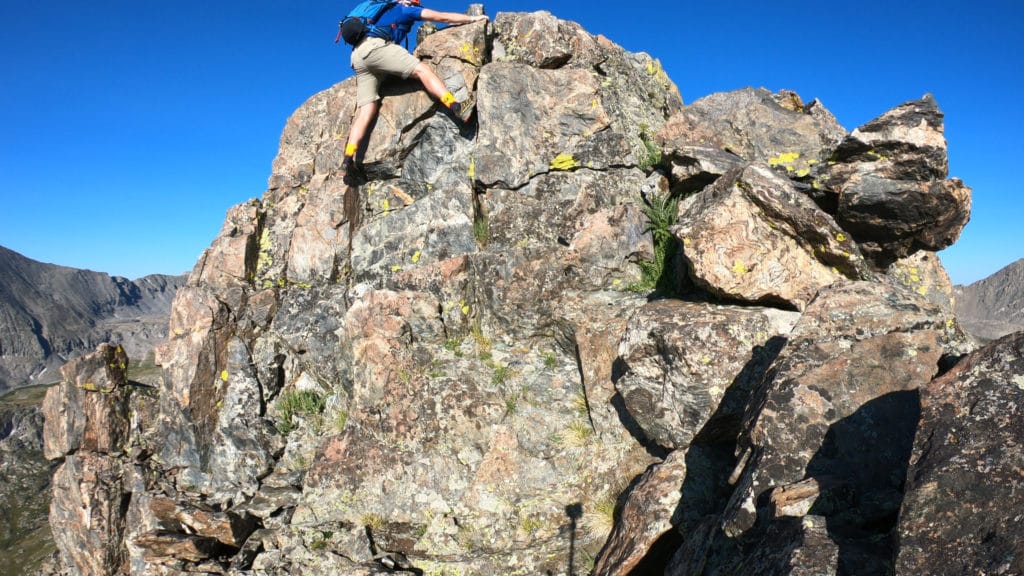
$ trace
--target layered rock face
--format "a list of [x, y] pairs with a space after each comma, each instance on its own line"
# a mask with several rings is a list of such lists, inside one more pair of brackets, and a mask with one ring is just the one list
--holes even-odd
[[[351, 79], [312, 97], [288, 121], [265, 196], [234, 208], [175, 299], [168, 342], [158, 353], [165, 380], [153, 394], [120, 399], [124, 385], [64, 385], [47, 404], [58, 417], [48, 455], [64, 460], [58, 479], [78, 473], [92, 484], [57, 482], [53, 517], [70, 536], [58, 540], [60, 561], [84, 574], [686, 574], [885, 573], [894, 569], [904, 485], [925, 385], [969, 348], [950, 310], [951, 287], [933, 252], [953, 241], [969, 214], [969, 189], [945, 179], [941, 116], [931, 99], [913, 101], [848, 135], [818, 102], [805, 106], [797, 96], [747, 89], [685, 105], [657, 62], [540, 11], [436, 32], [417, 48], [460, 98], [475, 91], [479, 110], [469, 126], [454, 121], [413, 84], [392, 83], [363, 158], [370, 181], [361, 187], [345, 187], [338, 172], [356, 93]], [[912, 225], [879, 218], [927, 203]], [[74, 525], [68, 512], [86, 506], [98, 512]], [[86, 432], [103, 419], [113, 432]], [[91, 546], [98, 550], [87, 561], [76, 551]]]

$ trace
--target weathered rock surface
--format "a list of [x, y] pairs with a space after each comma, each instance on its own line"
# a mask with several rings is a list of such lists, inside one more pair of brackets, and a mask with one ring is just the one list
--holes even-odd
[[663, 148], [681, 192], [692, 192], [700, 189], [737, 164], [758, 162], [768, 164], [796, 177], [808, 176], [811, 168], [827, 160], [830, 153], [846, 136], [846, 132], [827, 109], [817, 100], [805, 105], [797, 94], [787, 91], [774, 94], [764, 89], [746, 89], [709, 95], [694, 102], [672, 117], [657, 134], [656, 140]]
[[676, 512], [683, 497], [681, 479], [686, 477], [687, 469], [684, 450], [670, 453], [663, 462], [653, 466], [641, 476], [636, 485], [630, 491], [607, 543], [596, 563], [593, 572], [595, 576], [609, 574], [627, 574], [636, 570], [658, 540], [671, 531], [678, 521]]
[[931, 96], [927, 95], [921, 99], [906, 103], [854, 130], [835, 151], [829, 161], [815, 174], [814, 187], [822, 191], [829, 207], [835, 202], [836, 220], [854, 236], [864, 253], [882, 267], [917, 250], [939, 251], [955, 242], [970, 217], [971, 190], [956, 178], [947, 180], [948, 165], [942, 113]]
[[831, 537], [839, 544], [839, 573], [858, 565], [883, 566], [895, 551], [891, 531], [900, 505], [901, 491], [918, 410], [917, 389], [935, 376], [943, 350], [945, 324], [937, 308], [918, 295], [879, 283], [845, 282], [822, 291], [804, 313], [749, 406], [746, 427], [736, 448], [741, 457], [733, 478], [737, 487], [723, 515], [723, 533], [746, 550], [740, 561], [751, 562], [766, 530], [781, 530], [787, 518], [824, 517]]
[[[353, 79], [312, 96], [287, 122], [266, 194], [229, 210], [224, 226], [175, 297], [168, 342], [160, 348], [161, 386], [130, 398], [125, 426], [95, 410], [72, 417], [66, 407], [88, 404], [77, 388], [50, 402], [57, 421], [54, 447], [68, 465], [94, 475], [96, 524], [72, 514], [87, 495], [61, 478], [60, 518], [75, 541], [106, 548], [92, 568], [139, 575], [222, 574], [671, 574], [888, 573], [897, 552], [895, 530], [918, 411], [917, 390], [965, 350], [948, 307], [943, 273], [922, 232], [885, 252], [899, 260], [861, 256], [882, 233], [856, 238], [814, 178], [847, 136], [819, 102], [804, 106], [795, 94], [747, 90], [715, 96], [687, 110], [658, 63], [545, 13], [497, 15], [492, 23], [450, 28], [424, 37], [417, 49], [459, 93], [476, 91], [477, 119], [462, 127], [412, 83], [392, 83], [363, 158], [370, 182], [347, 188], [337, 172], [354, 100]], [[900, 172], [880, 171], [897, 190], [917, 162], [929, 181], [940, 182], [945, 147], [901, 151]], [[874, 142], [918, 138], [885, 126], [862, 131]], [[965, 215], [962, 205], [921, 215], [937, 227]], [[674, 118], [708, 134], [702, 142], [666, 128]], [[855, 155], [843, 160], [864, 170], [889, 167]], [[101, 420], [111, 424], [111, 442], [87, 430]], [[67, 568], [85, 562], [69, 552], [61, 548]]]
[[175, 291], [186, 279], [182, 276], [151, 275], [133, 281], [100, 273], [37, 262], [0, 246], [0, 391], [35, 383], [48, 384], [59, 380], [56, 370], [66, 361], [78, 355], [90, 352], [101, 342], [118, 341], [138, 360], [146, 359], [156, 345], [167, 336], [166, 320]]
[[843, 278], [864, 279], [871, 274], [855, 243], [831, 217], [786, 179], [773, 173], [767, 166], [756, 164], [729, 172], [682, 207], [679, 224], [672, 231], [679, 239], [693, 282], [719, 298], [747, 303], [780, 305], [802, 310], [817, 291]]
[[937, 254], [922, 250], [910, 256], [896, 261], [886, 271], [887, 276], [898, 285], [903, 286], [923, 296], [931, 302], [939, 306], [945, 312], [955, 314], [957, 307], [957, 299], [954, 287]]
[[900, 549], [896, 567], [900, 573], [960, 574], [975, 571], [996, 574], [1024, 574], [1024, 508], [1020, 496], [1024, 481], [1024, 333], [1018, 333], [999, 340], [967, 356], [950, 371], [921, 388], [921, 419], [914, 443], [905, 496], [899, 522]]
[[62, 367], [63, 382], [48, 389], [43, 405], [43, 412], [46, 417], [43, 432], [45, 456], [53, 460], [80, 450], [108, 454], [123, 451], [128, 432], [127, 395], [120, 392], [127, 383], [128, 356], [119, 345], [101, 344], [94, 353], [77, 358]]
[[67, 456], [53, 475], [54, 493], [60, 495], [50, 503], [50, 524], [63, 565], [70, 567], [76, 574], [91, 575], [110, 575], [126, 572], [126, 553], [124, 539], [126, 528], [124, 511], [128, 504], [130, 493], [122, 475], [122, 462], [113, 456], [87, 452]]
[[124, 573], [127, 559], [124, 538], [126, 530], [125, 515], [131, 492], [124, 472], [126, 464], [120, 456], [128, 449], [129, 392], [127, 376], [128, 357], [119, 345], [101, 344], [95, 352], [78, 358], [62, 367], [63, 382], [48, 389], [43, 405], [45, 420], [43, 435], [45, 456], [52, 460], [62, 460], [53, 475], [54, 497], [50, 505], [50, 523], [61, 564], [82, 575], [100, 575]]
[[[735, 437], [749, 395], [778, 350], [800, 315], [769, 308], [719, 306], [670, 300], [649, 303], [632, 317], [619, 347], [620, 375], [615, 382], [626, 409], [650, 440], [667, 449], [685, 448], [699, 431]], [[716, 421], [709, 425], [713, 415]]]
[[[820, 294], [813, 307], [805, 312], [765, 382], [763, 400], [753, 406], [751, 426], [745, 434], [752, 457], [749, 503], [770, 486], [782, 486], [802, 480], [812, 458], [820, 452], [827, 433], [836, 423], [853, 415], [870, 401], [918, 388], [937, 372], [944, 326], [935, 308], [921, 298], [877, 284], [851, 283], [838, 285]], [[828, 453], [818, 457], [854, 459], [852, 454]], [[882, 458], [883, 445], [873, 449], [873, 457]], [[863, 445], [857, 452], [869, 450]]]

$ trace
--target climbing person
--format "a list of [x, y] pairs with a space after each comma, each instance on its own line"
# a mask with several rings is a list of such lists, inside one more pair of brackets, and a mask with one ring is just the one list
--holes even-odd
[[[403, 79], [413, 77], [420, 81], [428, 92], [463, 122], [470, 106], [470, 102], [457, 102], [447, 87], [427, 63], [421, 61], [400, 45], [418, 21], [428, 21], [454, 25], [460, 25], [488, 19], [486, 15], [471, 16], [457, 13], [437, 11], [420, 7], [420, 0], [399, 0], [383, 2], [363, 2], [352, 13], [363, 9], [365, 14], [371, 14], [370, 10], [384, 10], [369, 17], [355, 17], [351, 14], [340, 23], [339, 38], [344, 36], [346, 42], [353, 46], [351, 64], [357, 78], [357, 108], [346, 143], [343, 162], [344, 182], [350, 185], [360, 183], [364, 178], [355, 160], [359, 147], [380, 108], [379, 86], [388, 76], [397, 76]], [[372, 4], [385, 4], [378, 8]]]

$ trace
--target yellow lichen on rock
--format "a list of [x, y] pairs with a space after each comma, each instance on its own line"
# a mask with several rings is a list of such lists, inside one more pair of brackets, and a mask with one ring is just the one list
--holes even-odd
[[579, 164], [571, 154], [559, 154], [549, 163], [550, 170], [565, 171], [571, 170], [579, 166]]
[[769, 159], [769, 165], [774, 167], [777, 166], [783, 166], [791, 164], [801, 157], [798, 152], [788, 152]]

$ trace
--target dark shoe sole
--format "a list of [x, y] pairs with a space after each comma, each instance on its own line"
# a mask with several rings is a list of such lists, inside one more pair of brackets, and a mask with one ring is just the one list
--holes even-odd
[[458, 103], [452, 107], [452, 113], [463, 123], [468, 123], [475, 112], [476, 105], [475, 98], [472, 93], [468, 99]]

